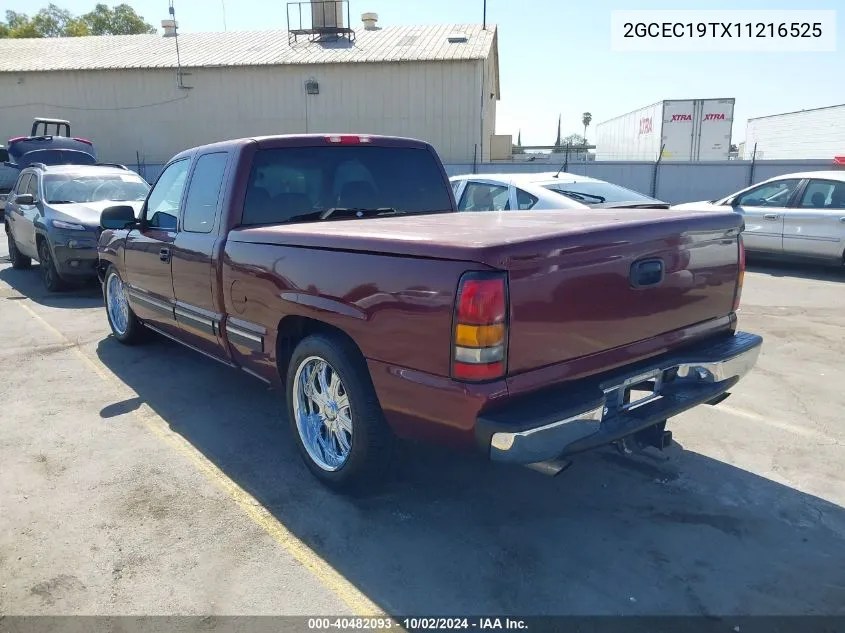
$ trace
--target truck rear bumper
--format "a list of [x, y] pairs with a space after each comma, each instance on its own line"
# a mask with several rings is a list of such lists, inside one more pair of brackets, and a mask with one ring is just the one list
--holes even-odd
[[561, 387], [541, 391], [509, 402], [502, 408], [486, 412], [477, 418], [475, 428], [476, 441], [492, 460], [526, 464], [555, 459], [605, 445], [649, 427], [700, 404], [713, 401], [737, 383], [756, 363], [762, 344], [761, 336], [741, 332], [699, 345], [680, 352], [667, 354], [640, 364]]

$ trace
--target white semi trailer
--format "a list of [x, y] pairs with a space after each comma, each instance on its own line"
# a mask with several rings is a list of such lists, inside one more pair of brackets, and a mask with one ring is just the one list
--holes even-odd
[[728, 160], [730, 151], [735, 99], [720, 99], [665, 100], [600, 123], [596, 127], [596, 160], [654, 161], [658, 159], [671, 161]]

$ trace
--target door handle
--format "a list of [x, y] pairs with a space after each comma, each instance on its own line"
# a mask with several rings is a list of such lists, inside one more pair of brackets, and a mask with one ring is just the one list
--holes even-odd
[[765, 213], [764, 218], [771, 220], [775, 220], [778, 219], [779, 216], [776, 214], [766, 214]]
[[171, 252], [169, 248], [161, 248], [159, 253], [159, 257], [162, 262], [170, 262]]

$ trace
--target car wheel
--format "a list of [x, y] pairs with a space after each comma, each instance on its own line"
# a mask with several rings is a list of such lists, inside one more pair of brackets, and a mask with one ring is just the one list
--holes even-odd
[[9, 257], [11, 264], [14, 269], [25, 269], [31, 267], [31, 258], [23, 255], [18, 249], [14, 238], [10, 230], [7, 227], [7, 237]]
[[41, 274], [43, 282], [47, 290], [51, 292], [56, 292], [62, 290], [66, 284], [59, 274], [55, 266], [49, 246], [46, 239], [40, 241], [38, 249]]
[[103, 290], [108, 321], [114, 337], [120, 342], [127, 345], [133, 345], [141, 341], [145, 333], [144, 327], [129, 306], [124, 285], [117, 271], [114, 266], [109, 266], [106, 272]]
[[353, 344], [340, 336], [321, 334], [309, 336], [302, 340], [293, 352], [288, 369], [286, 391], [290, 426], [302, 457], [313, 474], [324, 483], [338, 489], [354, 489], [372, 483], [389, 468], [394, 438], [385, 420], [362, 355]]

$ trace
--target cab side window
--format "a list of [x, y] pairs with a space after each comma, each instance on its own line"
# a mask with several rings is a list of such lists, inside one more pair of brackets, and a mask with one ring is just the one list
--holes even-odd
[[163, 171], [148, 197], [146, 212], [146, 221], [149, 228], [171, 231], [177, 230], [177, 220], [183, 192], [190, 163], [190, 159], [182, 159], [170, 165]]
[[209, 233], [213, 230], [218, 205], [218, 201], [228, 157], [226, 152], [202, 155], [198, 160], [192, 176], [185, 203], [183, 218], [183, 230], [188, 232]]
[[528, 210], [534, 207], [540, 199], [537, 197], [517, 187], [516, 192], [518, 208], [520, 210]]
[[35, 174], [31, 174], [25, 190], [21, 193], [29, 194], [33, 196], [34, 200], [38, 201], [38, 176]]
[[759, 207], [786, 207], [788, 203], [801, 181], [800, 179], [786, 179], [764, 184], [749, 191], [738, 198], [736, 202], [736, 206]]
[[840, 182], [812, 179], [806, 188], [803, 195], [799, 206], [803, 208], [816, 208], [841, 209], [845, 208], [845, 182]]
[[19, 177], [11, 193], [10, 198], [12, 201], [15, 195], [20, 195], [25, 193], [31, 176], [29, 173], [22, 173]]
[[507, 186], [503, 186], [476, 182], [468, 182], [465, 189], [458, 207], [460, 211], [501, 211], [510, 209], [509, 198], [509, 190]]

